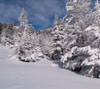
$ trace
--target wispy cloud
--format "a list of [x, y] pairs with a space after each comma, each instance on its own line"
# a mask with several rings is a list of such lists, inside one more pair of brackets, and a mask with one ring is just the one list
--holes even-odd
[[23, 8], [24, 7], [28, 14], [29, 21], [32, 25], [33, 24], [34, 27], [35, 25], [37, 29], [43, 29], [47, 27], [50, 27], [52, 25], [53, 21], [54, 15], [56, 15], [56, 14], [61, 17], [65, 15], [66, 11], [65, 9], [66, 1], [68, 0], [0, 0], [0, 21], [3, 22], [10, 22], [14, 20], [18, 20], [18, 18], [20, 14], [21, 8]]
[[0, 22], [11, 23], [13, 19], [14, 20], [18, 20], [17, 19], [19, 15], [20, 10], [21, 12], [21, 7], [20, 7], [16, 5], [9, 5], [8, 3], [8, 5], [4, 3], [0, 3]]

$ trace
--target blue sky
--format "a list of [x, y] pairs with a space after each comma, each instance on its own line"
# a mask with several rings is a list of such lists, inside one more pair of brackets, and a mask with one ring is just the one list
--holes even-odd
[[65, 10], [66, 1], [68, 0], [0, 0], [0, 22], [5, 23], [12, 23], [13, 21], [17, 21], [18, 23], [18, 18], [20, 15], [21, 10], [23, 7], [26, 11], [28, 16], [29, 22], [29, 23], [33, 25], [34, 28], [38, 30], [42, 29], [46, 29], [47, 28], [52, 27], [54, 19], [54, 16], [57, 15], [60, 17], [58, 18], [62, 18], [66, 13], [66, 8]]

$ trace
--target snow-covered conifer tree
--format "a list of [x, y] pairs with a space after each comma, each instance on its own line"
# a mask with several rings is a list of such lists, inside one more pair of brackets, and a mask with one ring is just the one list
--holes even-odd
[[27, 16], [25, 11], [23, 8], [19, 19], [20, 23], [20, 27], [17, 28], [19, 29], [16, 29], [14, 37], [15, 39], [15, 54], [16, 56], [19, 60], [29, 62], [29, 61], [33, 61], [35, 60], [31, 58], [33, 57], [31, 57], [33, 48], [34, 44], [33, 46], [34, 43], [33, 42], [32, 44], [33, 40], [31, 36], [33, 35], [33, 31], [31, 30], [33, 30], [29, 25], [27, 22], [28, 20], [27, 21]]
[[55, 15], [54, 22], [54, 26], [58, 25], [59, 23], [58, 19], [58, 15]]
[[[94, 42], [98, 43], [94, 40], [98, 39], [96, 37], [97, 35], [95, 31], [99, 28], [95, 27], [95, 28], [91, 25], [93, 24], [89, 25], [90, 23], [87, 22], [88, 19], [90, 19], [90, 17], [87, 17], [90, 12], [90, 9], [91, 1], [85, 0], [77, 0], [77, 2], [73, 2], [73, 0], [70, 0], [69, 4], [68, 2], [68, 7], [66, 8], [69, 8], [70, 4], [72, 6], [71, 9], [68, 9], [68, 14], [66, 18], [67, 18], [68, 22], [67, 20], [68, 24], [67, 22], [64, 29], [65, 30], [67, 34], [66, 35], [66, 43], [65, 47], [68, 49], [67, 53], [62, 57], [62, 62], [64, 63], [64, 67], [69, 68], [71, 70], [76, 71], [84, 75], [88, 75], [90, 70], [91, 70], [92, 66], [96, 65], [94, 64], [99, 64], [97, 62], [95, 63], [95, 60], [99, 58], [97, 57], [100, 55], [96, 56], [95, 53], [96, 51], [98, 55], [99, 51], [97, 51], [97, 49], [92, 48], [93, 43], [95, 44]], [[94, 60], [94, 61], [90, 62], [89, 60]], [[96, 68], [94, 67], [93, 71]], [[98, 29], [98, 33], [99, 35], [99, 31]], [[89, 28], [89, 32], [88, 30]], [[92, 62], [93, 64], [91, 64]]]
[[44, 54], [43, 56], [39, 42], [39, 38], [38, 40], [37, 32], [27, 23], [28, 19], [27, 21], [27, 15], [25, 10], [23, 8], [22, 10], [19, 21], [20, 21], [20, 28], [19, 26], [16, 32], [15, 30], [15, 41], [16, 39], [15, 45], [16, 43], [15, 48], [15, 54], [20, 61], [29, 62], [35, 62], [35, 60], [40, 58], [40, 54], [43, 59]]
[[28, 22], [26, 11], [25, 12], [24, 7], [21, 12], [21, 14], [19, 18], [20, 24], [21, 25], [27, 24]]
[[[53, 36], [53, 41], [54, 43], [52, 45], [52, 55], [51, 59], [60, 59], [63, 52], [62, 44], [63, 40], [63, 36], [64, 32], [63, 31], [64, 25], [63, 20], [58, 21], [60, 22], [56, 21], [57, 23], [58, 24], [54, 24], [54, 28], [52, 32]], [[56, 17], [57, 19], [59, 18], [57, 17]]]
[[1, 35], [1, 44], [5, 45], [6, 43], [6, 28], [3, 28]]
[[50, 28], [43, 31], [40, 31], [40, 34], [38, 34], [39, 42], [42, 53], [45, 55], [47, 59], [50, 59], [52, 52], [52, 46], [51, 46], [53, 42], [52, 37], [53, 39], [53, 35], [51, 34], [52, 30], [52, 28]]
[[96, 0], [95, 5], [95, 24], [100, 27], [100, 4], [98, 0]]

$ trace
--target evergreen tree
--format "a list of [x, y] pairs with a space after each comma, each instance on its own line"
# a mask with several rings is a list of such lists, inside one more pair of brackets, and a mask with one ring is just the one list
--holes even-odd
[[50, 28], [43, 31], [40, 31], [40, 34], [38, 34], [39, 42], [42, 53], [44, 54], [47, 59], [50, 59], [52, 52], [52, 46], [51, 46], [53, 42], [52, 37], [53, 39], [53, 35], [51, 34], [52, 30], [52, 28]]
[[4, 45], [6, 44], [6, 32], [7, 28], [3, 28], [1, 35], [1, 44]]
[[54, 22], [54, 26], [58, 25], [59, 23], [58, 19], [58, 15], [55, 15]]
[[25, 11], [23, 8], [20, 16], [20, 20], [19, 18], [20, 22], [20, 26], [15, 32], [14, 39], [15, 37], [15, 48], [16, 46], [15, 50], [15, 54], [17, 58], [21, 61], [30, 62], [28, 61], [33, 61], [35, 60], [31, 58], [33, 46], [32, 41], [31, 34], [32, 36], [32, 30], [30, 26], [29, 26], [27, 22], [28, 20], [27, 21], [27, 16]]
[[[96, 64], [98, 64], [98, 62], [95, 63], [96, 58], [97, 60], [99, 59], [98, 56], [99, 56], [98, 54], [99, 50], [95, 49], [95, 51], [93, 46], [92, 45], [96, 42], [97, 44], [97, 41], [96, 41], [99, 35], [97, 35], [97, 33], [99, 34], [99, 31], [97, 27], [93, 27], [92, 25], [93, 24], [89, 25], [90, 23], [86, 22], [88, 18], [89, 20], [90, 18], [91, 17], [87, 17], [90, 12], [89, 13], [90, 9], [91, 2], [87, 0], [78, 0], [74, 2], [72, 1], [74, 0], [70, 0], [70, 1], [67, 5], [68, 10], [68, 14], [66, 18], [68, 20], [66, 24], [65, 23], [65, 27], [64, 29], [66, 32], [65, 36], [64, 41], [65, 41], [64, 46], [67, 50], [66, 54], [61, 58], [63, 59], [61, 59], [64, 64], [65, 69], [66, 68], [70, 68], [69, 69], [80, 73], [84, 75], [88, 75], [90, 70], [91, 70], [92, 68], [92, 72], [95, 68], [94, 66], [93, 70], [92, 67]], [[71, 8], [69, 7], [71, 4]], [[88, 60], [92, 60], [91, 62]], [[88, 64], [92, 63], [91, 64], [91, 65]], [[99, 41], [98, 42], [99, 44]]]
[[100, 26], [100, 4], [98, 0], [96, 0], [95, 5], [95, 23], [99, 28]]
[[26, 11], [25, 12], [24, 7], [21, 12], [21, 14], [19, 18], [20, 24], [21, 25], [27, 24], [28, 22]]
[[53, 35], [53, 41], [54, 43], [52, 45], [52, 55], [51, 59], [55, 59], [53, 60], [57, 59], [60, 59], [63, 52], [62, 44], [63, 40], [63, 36], [64, 32], [63, 31], [64, 25], [63, 20], [60, 20], [59, 23], [56, 19], [58, 19], [58, 17], [56, 17], [55, 20], [56, 23], [57, 21], [57, 24], [54, 24], [54, 28], [52, 33]]

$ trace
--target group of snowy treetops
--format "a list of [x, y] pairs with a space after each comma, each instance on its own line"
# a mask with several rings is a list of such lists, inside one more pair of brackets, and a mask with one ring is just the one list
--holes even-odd
[[10, 46], [8, 47], [13, 48], [14, 52], [13, 52], [12, 56], [18, 60], [25, 62], [35, 62], [42, 59], [46, 59], [58, 61], [57, 63], [63, 68], [68, 69], [77, 73], [90, 77], [99, 78], [100, 72], [100, 4], [98, 0], [97, 0], [93, 6], [92, 0], [70, 0], [66, 3], [66, 7], [67, 13], [60, 21], [57, 15], [55, 17], [54, 24], [53, 28], [49, 28], [45, 30], [36, 31], [32, 26], [28, 24], [27, 14], [25, 10], [23, 9], [22, 8], [21, 14], [19, 18], [20, 24], [20, 26], [17, 26], [16, 23], [10, 24], [0, 24], [0, 44], [6, 46]]

